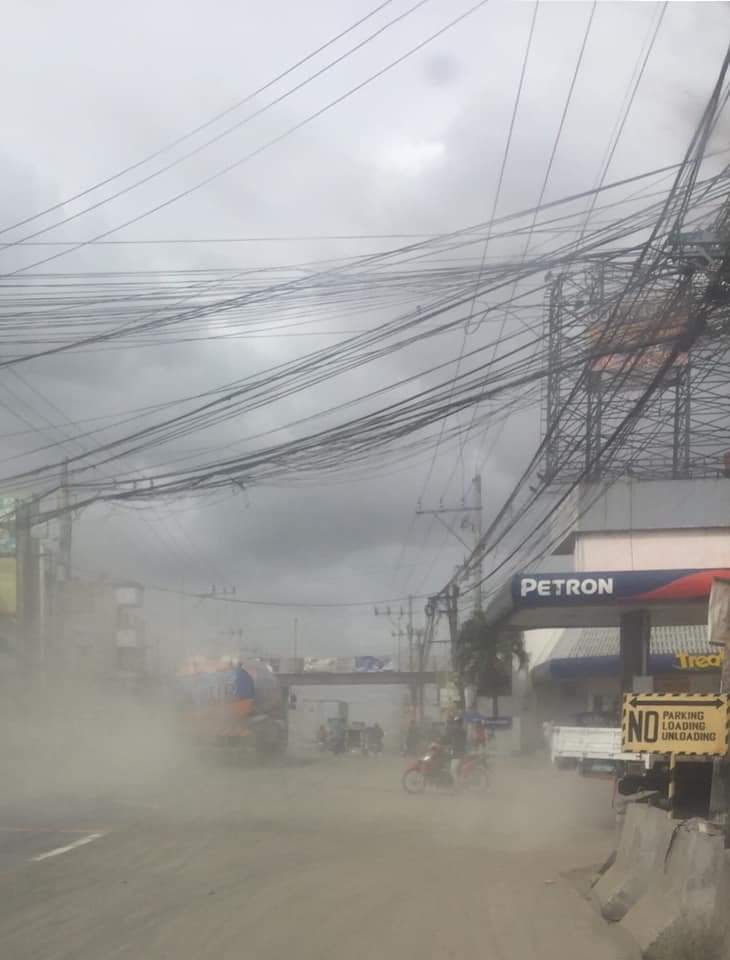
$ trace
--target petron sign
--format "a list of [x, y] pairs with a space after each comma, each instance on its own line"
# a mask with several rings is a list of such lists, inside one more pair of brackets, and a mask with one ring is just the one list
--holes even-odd
[[512, 598], [516, 607], [529, 607], [598, 604], [614, 601], [618, 603], [653, 602], [700, 600], [708, 597], [714, 577], [730, 577], [730, 570], [724, 569], [702, 569], [560, 573], [527, 573], [514, 576], [511, 585]]
[[728, 750], [728, 694], [655, 693], [624, 694], [622, 717], [622, 748], [625, 752], [717, 756], [724, 756]]

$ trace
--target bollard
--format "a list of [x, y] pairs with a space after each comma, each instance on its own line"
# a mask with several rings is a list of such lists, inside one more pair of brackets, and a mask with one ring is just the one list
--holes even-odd
[[676, 776], [676, 771], [677, 755], [673, 753], [670, 755], [669, 772], [668, 795], [668, 817], [673, 820], [675, 811]]

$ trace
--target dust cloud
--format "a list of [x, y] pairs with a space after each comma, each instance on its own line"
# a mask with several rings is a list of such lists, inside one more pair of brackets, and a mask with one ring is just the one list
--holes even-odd
[[194, 749], [181, 735], [171, 700], [163, 695], [112, 694], [75, 685], [36, 688], [31, 698], [4, 700], [0, 748], [5, 779], [2, 803], [9, 806], [43, 803], [52, 815], [54, 805], [113, 805], [153, 811], [165, 818], [206, 819], [224, 824], [248, 816], [252, 824], [277, 821], [283, 828], [336, 832], [378, 832], [412, 836], [440, 847], [479, 847], [502, 851], [568, 851], [564, 861], [584, 866], [601, 861], [610, 846], [614, 822], [609, 781], [585, 781], [570, 772], [553, 772], [544, 756], [493, 758], [494, 781], [485, 793], [454, 796], [449, 790], [427, 790], [423, 796], [406, 796], [399, 782], [407, 760], [393, 754], [378, 758], [349, 755], [334, 757], [317, 753], [314, 743], [296, 737], [285, 758], [262, 764], [235, 751]]
[[17, 690], [3, 696], [1, 708], [0, 755], [4, 773], [3, 802], [16, 804], [57, 798], [64, 801], [119, 800], [143, 795], [146, 789], [162, 786], [185, 757], [184, 745], [176, 733], [174, 713], [163, 697], [137, 696], [59, 677], [37, 680], [20, 695]]
[[[288, 955], [292, 941], [301, 960], [341, 955], [343, 943], [351, 960], [479, 955], [487, 957], [617, 960], [624, 957], [585, 898], [575, 876], [587, 878], [613, 846], [612, 784], [552, 770], [545, 756], [494, 757], [492, 785], [476, 794], [430, 789], [418, 796], [406, 795], [400, 783], [407, 761], [393, 752], [378, 757], [320, 754], [308, 740], [297, 738], [286, 756], [260, 764], [231, 753], [194, 750], [180, 735], [172, 705], [163, 695], [103, 693], [74, 686], [35, 690], [32, 697], [3, 699], [0, 747], [4, 779], [0, 813], [0, 838], [12, 867], [0, 872], [0, 931], [9, 956], [50, 960], [176, 956], [183, 960], [240, 956], [241, 943], [262, 960]], [[58, 847], [72, 852], [35, 864], [32, 856]], [[98, 838], [78, 849], [65, 846], [88, 834]]]

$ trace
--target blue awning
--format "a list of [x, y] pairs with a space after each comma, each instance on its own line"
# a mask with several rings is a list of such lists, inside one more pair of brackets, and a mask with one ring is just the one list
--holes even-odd
[[[609, 656], [573, 657], [549, 659], [535, 667], [532, 673], [533, 682], [538, 683], [551, 679], [564, 680], [592, 677], [620, 677], [620, 658], [614, 654]], [[678, 669], [676, 656], [672, 654], [660, 654], [649, 656], [649, 674], [654, 675], [670, 673]]]

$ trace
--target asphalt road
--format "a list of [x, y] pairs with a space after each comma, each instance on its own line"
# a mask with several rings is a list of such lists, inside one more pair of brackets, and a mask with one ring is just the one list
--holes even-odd
[[324, 758], [267, 769], [225, 767], [184, 759], [162, 774], [93, 793], [87, 780], [82, 793], [62, 795], [60, 780], [52, 797], [35, 789], [33, 798], [0, 806], [0, 949], [3, 960], [167, 960], [281, 959], [394, 960], [477, 957], [481, 960], [615, 960], [631, 956], [578, 890], [590, 871], [611, 850], [610, 784], [556, 773], [534, 762], [504, 761], [491, 791], [477, 798], [438, 793], [409, 798], [400, 789], [400, 759]]

